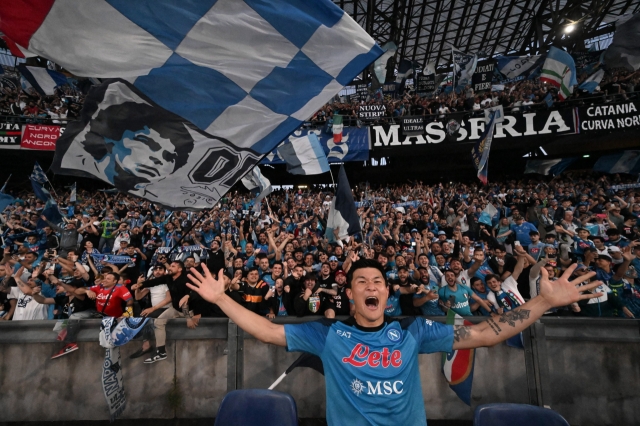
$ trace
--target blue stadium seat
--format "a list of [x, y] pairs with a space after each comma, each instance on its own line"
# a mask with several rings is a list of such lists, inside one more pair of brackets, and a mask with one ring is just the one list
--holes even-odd
[[214, 426], [236, 426], [240, 425], [247, 426], [298, 426], [296, 402], [289, 394], [262, 389], [244, 389], [230, 392], [223, 398], [216, 417]]
[[474, 426], [570, 426], [568, 422], [559, 414], [553, 410], [525, 404], [497, 403], [492, 404], [484, 404], [477, 407], [474, 414]]

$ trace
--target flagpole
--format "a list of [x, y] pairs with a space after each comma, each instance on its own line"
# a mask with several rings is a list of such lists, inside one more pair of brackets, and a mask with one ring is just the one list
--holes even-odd
[[6, 189], [6, 187], [12, 175], [11, 173], [0, 190], [1, 193], [4, 193]]
[[329, 166], [330, 177], [331, 175], [332, 182], [335, 188], [335, 181], [330, 167]]
[[287, 375], [287, 373], [285, 372], [270, 386], [269, 386], [268, 390], [273, 390]]

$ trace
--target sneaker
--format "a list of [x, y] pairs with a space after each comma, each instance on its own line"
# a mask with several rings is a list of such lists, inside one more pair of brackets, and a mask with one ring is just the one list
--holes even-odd
[[74, 351], [78, 350], [78, 345], [75, 343], [71, 343], [66, 345], [62, 348], [62, 349], [51, 357], [51, 359], [55, 359], [68, 354]]
[[153, 357], [145, 359], [144, 363], [147, 364], [155, 363], [156, 362], [161, 360], [165, 360], [167, 357], [166, 353], [164, 353], [156, 352], [156, 356], [155, 354]]
[[133, 359], [138, 358], [142, 356], [152, 352], [153, 348], [152, 349], [151, 347], [145, 350], [144, 350], [141, 348], [139, 349], [131, 355], [130, 355], [129, 359]]

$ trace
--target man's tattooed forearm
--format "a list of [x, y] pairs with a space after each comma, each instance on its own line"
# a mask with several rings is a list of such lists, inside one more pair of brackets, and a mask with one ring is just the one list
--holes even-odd
[[530, 311], [525, 309], [517, 309], [519, 310], [511, 311], [507, 312], [500, 316], [499, 321], [501, 323], [507, 323], [509, 326], [514, 327], [516, 326], [516, 321], [523, 322], [529, 318]]
[[457, 342], [461, 342], [459, 341], [464, 340], [470, 337], [470, 327], [468, 326], [455, 326], [454, 329], [454, 340]]
[[498, 335], [499, 335], [502, 330], [501, 329], [495, 321], [491, 318], [487, 320], [487, 323], [497, 336]]

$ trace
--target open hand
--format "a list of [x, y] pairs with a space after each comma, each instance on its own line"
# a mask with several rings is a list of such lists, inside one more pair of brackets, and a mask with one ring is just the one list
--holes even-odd
[[204, 272], [204, 276], [198, 272], [195, 268], [191, 268], [191, 272], [188, 276], [191, 282], [186, 284], [190, 289], [195, 291], [204, 299], [211, 303], [216, 303], [224, 295], [225, 289], [224, 280], [223, 278], [224, 274], [222, 269], [220, 270], [217, 279], [212, 275], [206, 265], [202, 264], [202, 268]]
[[576, 268], [578, 264], [572, 264], [559, 279], [553, 282], [549, 280], [549, 275], [545, 268], [541, 268], [540, 291], [540, 296], [544, 298], [551, 307], [558, 307], [570, 305], [575, 302], [602, 296], [602, 293], [589, 293], [583, 294], [583, 292], [597, 288], [603, 282], [599, 281], [595, 281], [580, 287], [578, 285], [588, 280], [597, 274], [593, 271], [569, 281], [569, 279]]

